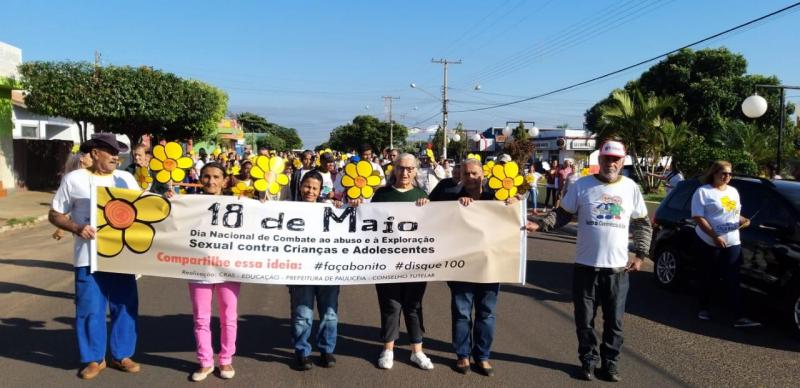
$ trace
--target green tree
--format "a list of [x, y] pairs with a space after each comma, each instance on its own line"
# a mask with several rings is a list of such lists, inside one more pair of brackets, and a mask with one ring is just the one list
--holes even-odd
[[[359, 115], [354, 118], [352, 122], [335, 128], [331, 133], [330, 138], [328, 142], [332, 149], [343, 151], [358, 149], [363, 144], [370, 144], [378, 152], [384, 148], [389, 146], [390, 127], [388, 122], [384, 122], [373, 116], [367, 115]], [[396, 145], [402, 148], [405, 143], [408, 132], [408, 129], [403, 125], [395, 122], [393, 126], [393, 139]]]
[[637, 88], [631, 92], [624, 90], [617, 90], [613, 91], [610, 98], [598, 110], [600, 117], [594, 128], [597, 136], [600, 140], [618, 136], [624, 142], [631, 157], [635, 175], [642, 184], [644, 191], [648, 193], [654, 191], [658, 186], [658, 181], [647, 172], [654, 173], [663, 154], [664, 148], [664, 133], [661, 129], [665, 121], [664, 116], [670, 112], [675, 104], [675, 99], [668, 97], [645, 96]]
[[302, 141], [294, 128], [288, 128], [268, 121], [262, 116], [248, 112], [244, 112], [237, 115], [237, 119], [247, 133], [252, 133], [263, 134], [258, 137], [257, 144], [260, 147], [266, 147], [273, 150], [284, 151], [301, 148], [303, 146]]
[[523, 122], [521, 122], [513, 129], [511, 139], [507, 139], [504, 149], [519, 166], [523, 167], [525, 165], [533, 153], [535, 149], [534, 145], [529, 139], [528, 131], [525, 127]]
[[733, 171], [738, 174], [755, 175], [758, 173], [758, 165], [748, 154], [741, 152], [741, 149], [734, 149], [725, 147], [721, 147], [715, 144], [710, 144], [701, 136], [696, 134], [692, 134], [674, 151], [673, 157], [679, 161], [681, 169], [686, 176], [697, 176], [705, 172], [708, 167], [716, 160], [727, 160], [731, 162]]
[[227, 94], [212, 86], [195, 80], [184, 80], [172, 74], [147, 67], [94, 66], [85, 62], [29, 62], [20, 66], [23, 86], [27, 91], [26, 104], [31, 111], [44, 115], [65, 117], [77, 122], [81, 130], [81, 141], [86, 139], [86, 123], [92, 123], [97, 131], [112, 131], [127, 135], [135, 143], [144, 134], [153, 134], [161, 138], [175, 139], [198, 138], [206, 137], [223, 117], [227, 108]]
[[[447, 156], [451, 159], [460, 160], [463, 156], [467, 149], [467, 141], [462, 122], [460, 123], [454, 128], [448, 130], [450, 136], [447, 143]], [[441, 128], [439, 127], [434, 134], [430, 141], [432, 145], [432, 150], [437, 158], [437, 161], [442, 155], [442, 147], [443, 141]], [[459, 141], [453, 141], [453, 135], [458, 134], [460, 138]], [[425, 142], [425, 146], [427, 146], [427, 142]]]

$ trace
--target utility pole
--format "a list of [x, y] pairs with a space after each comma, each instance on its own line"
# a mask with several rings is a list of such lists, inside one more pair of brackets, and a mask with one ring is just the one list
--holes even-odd
[[393, 149], [393, 129], [392, 108], [392, 104], [393, 100], [399, 99], [401, 97], [383, 96], [385, 107], [388, 102], [388, 119], [390, 126], [390, 147], [389, 145], [390, 150]]
[[447, 94], [448, 86], [448, 74], [447, 70], [449, 64], [462, 64], [461, 60], [454, 61], [445, 59], [441, 59], [437, 60], [431, 59], [431, 63], [443, 64], [443, 72], [442, 103], [442, 121], [443, 143], [443, 150], [442, 154], [443, 158], [447, 158], [447, 132], [448, 112], [447, 107], [448, 99]]

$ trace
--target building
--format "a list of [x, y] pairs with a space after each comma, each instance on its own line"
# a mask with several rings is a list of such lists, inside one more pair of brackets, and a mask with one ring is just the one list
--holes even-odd
[[[562, 163], [567, 157], [577, 162], [583, 162], [583, 166], [589, 164], [589, 155], [595, 148], [595, 139], [593, 134], [584, 129], [540, 129], [538, 137], [530, 138], [535, 147], [533, 159], [543, 161], [557, 160]], [[478, 152], [486, 156], [501, 154], [508, 139], [502, 133], [504, 127], [492, 127], [478, 133], [480, 141], [470, 141], [469, 152]], [[467, 133], [468, 138], [472, 139], [473, 134]]]
[[4, 196], [7, 188], [14, 188], [16, 180], [13, 171], [13, 163], [14, 157], [13, 148], [11, 91], [15, 88], [19, 87], [17, 82], [19, 76], [17, 68], [22, 61], [22, 54], [19, 48], [0, 42], [0, 196]]

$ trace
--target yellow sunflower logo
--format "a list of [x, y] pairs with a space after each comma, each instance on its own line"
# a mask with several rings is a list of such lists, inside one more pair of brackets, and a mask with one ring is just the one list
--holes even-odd
[[495, 165], [495, 162], [492, 160], [490, 160], [483, 166], [484, 176], [489, 176], [492, 174], [492, 170]]
[[251, 196], [254, 192], [255, 188], [253, 186], [249, 185], [247, 181], [239, 181], [231, 190], [234, 195], [241, 196]]
[[149, 169], [145, 167], [141, 167], [137, 166], [135, 169], [135, 173], [134, 176], [137, 182], [142, 189], [145, 190], [149, 187], [153, 180], [152, 176], [150, 174]]
[[379, 185], [381, 180], [379, 175], [373, 175], [373, 167], [371, 163], [363, 160], [356, 163], [349, 163], [344, 167], [345, 174], [342, 178], [341, 184], [347, 189], [346, 193], [349, 198], [354, 199], [361, 197], [366, 198], [372, 198], [375, 188]]
[[175, 142], [170, 142], [165, 145], [156, 145], [153, 150], [153, 157], [150, 161], [149, 166], [150, 170], [157, 171], [156, 180], [161, 183], [176, 182], [182, 182], [186, 174], [184, 170], [192, 167], [194, 163], [192, 159], [188, 157], [184, 157], [181, 145]]
[[729, 212], [734, 211], [737, 205], [737, 201], [731, 200], [729, 196], [725, 196], [721, 198], [721, 203], [725, 212]]
[[495, 198], [499, 200], [505, 200], [517, 194], [518, 188], [524, 182], [524, 178], [519, 173], [519, 166], [514, 162], [509, 162], [502, 165], [496, 165], [492, 167], [491, 174], [488, 183], [489, 187], [495, 190]]
[[274, 195], [281, 191], [281, 187], [289, 184], [289, 177], [283, 173], [285, 166], [285, 162], [281, 157], [277, 156], [269, 157], [261, 155], [257, 157], [255, 164], [252, 168], [250, 173], [252, 177], [256, 179], [253, 185], [256, 190], [269, 193]]
[[158, 195], [142, 195], [146, 193], [135, 190], [111, 188], [107, 187], [97, 187], [97, 254], [106, 257], [113, 257], [119, 254], [124, 246], [133, 252], [141, 254], [147, 252], [151, 246], [155, 235], [155, 231], [151, 224], [162, 221], [170, 214], [171, 206], [168, 200]]

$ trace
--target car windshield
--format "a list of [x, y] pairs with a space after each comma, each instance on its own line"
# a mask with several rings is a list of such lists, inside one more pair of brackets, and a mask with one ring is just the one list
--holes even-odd
[[776, 190], [790, 202], [794, 208], [800, 211], [800, 182], [792, 181], [786, 181], [776, 180], [772, 182], [776, 185], [775, 186]]

